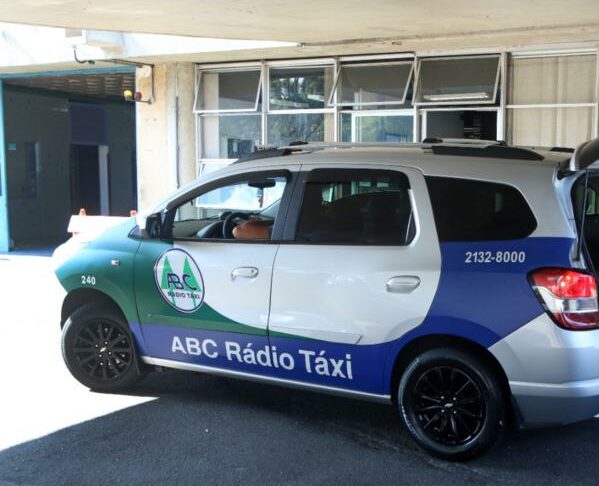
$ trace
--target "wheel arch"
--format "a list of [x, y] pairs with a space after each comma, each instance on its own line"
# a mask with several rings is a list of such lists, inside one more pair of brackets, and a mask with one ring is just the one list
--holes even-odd
[[425, 351], [441, 347], [448, 347], [466, 352], [473, 355], [485, 363], [492, 371], [500, 383], [502, 391], [506, 399], [505, 401], [510, 419], [514, 419], [515, 410], [512, 401], [511, 392], [507, 376], [502, 366], [493, 354], [485, 347], [473, 341], [459, 336], [439, 334], [422, 336], [417, 337], [402, 347], [395, 359], [391, 375], [391, 395], [393, 403], [397, 403], [397, 393], [399, 382], [404, 371], [413, 358]]
[[92, 303], [101, 303], [110, 308], [121, 316], [126, 323], [128, 321], [123, 311], [116, 301], [108, 295], [100, 290], [88, 288], [78, 288], [68, 293], [63, 302], [61, 312], [60, 327], [63, 328], [66, 321], [72, 313], [84, 305]]

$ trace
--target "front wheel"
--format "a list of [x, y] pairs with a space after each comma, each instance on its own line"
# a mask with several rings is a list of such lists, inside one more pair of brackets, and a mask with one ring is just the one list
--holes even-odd
[[505, 417], [504, 399], [499, 381], [492, 370], [483, 362], [464, 352], [449, 348], [440, 348], [426, 351], [414, 358], [403, 373], [398, 389], [398, 404], [403, 421], [412, 436], [421, 447], [439, 457], [452, 460], [462, 460], [476, 456], [494, 445], [503, 436]]
[[127, 325], [123, 318], [109, 307], [99, 303], [83, 305], [70, 315], [63, 328], [61, 341], [63, 358], [71, 374], [80, 382], [93, 390], [110, 392], [124, 389], [133, 385], [140, 377], [136, 361], [137, 357], [133, 340]]

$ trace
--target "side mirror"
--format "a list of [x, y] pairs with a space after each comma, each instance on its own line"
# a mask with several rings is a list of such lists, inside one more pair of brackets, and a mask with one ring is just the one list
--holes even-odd
[[161, 238], [163, 233], [162, 222], [162, 215], [159, 213], [153, 213], [146, 218], [145, 232], [149, 238], [153, 239], [157, 239]]

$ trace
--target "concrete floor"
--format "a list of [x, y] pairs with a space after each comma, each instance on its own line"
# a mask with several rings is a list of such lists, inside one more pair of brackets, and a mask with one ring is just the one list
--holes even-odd
[[481, 458], [467, 463], [453, 464], [430, 458], [413, 445], [391, 407], [197, 374], [172, 371], [151, 375], [129, 394], [115, 395], [92, 393], [71, 378], [60, 357], [58, 316], [63, 293], [52, 274], [50, 258], [12, 255], [0, 259], [0, 485], [197, 484], [446, 484], [597, 484], [599, 469], [596, 449], [599, 437], [599, 421], [594, 420], [571, 426], [514, 434], [499, 448]]

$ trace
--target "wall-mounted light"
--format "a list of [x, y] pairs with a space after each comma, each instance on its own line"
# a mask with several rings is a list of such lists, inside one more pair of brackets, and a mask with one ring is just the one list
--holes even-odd
[[123, 91], [123, 97], [125, 101], [130, 102], [135, 102], [151, 104], [152, 103], [152, 99], [150, 99], [144, 100], [141, 92], [129, 90], [128, 89]]

